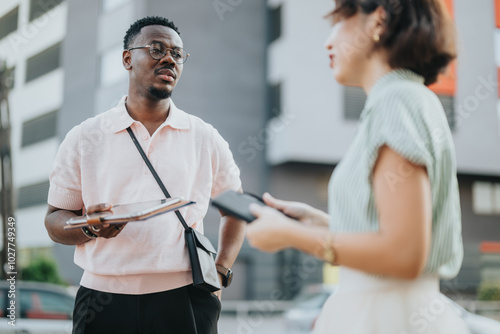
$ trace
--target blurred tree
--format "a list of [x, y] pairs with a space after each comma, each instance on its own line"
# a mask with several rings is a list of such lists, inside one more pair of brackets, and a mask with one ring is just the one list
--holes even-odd
[[22, 280], [29, 281], [34, 281], [50, 283], [62, 285], [68, 285], [61, 277], [58, 272], [57, 265], [55, 261], [49, 258], [45, 257], [41, 257], [32, 261], [28, 266], [23, 268], [20, 275]]
[[479, 287], [478, 294], [478, 300], [485, 301], [500, 301], [500, 283], [496, 283], [487, 282], [489, 283], [484, 283]]

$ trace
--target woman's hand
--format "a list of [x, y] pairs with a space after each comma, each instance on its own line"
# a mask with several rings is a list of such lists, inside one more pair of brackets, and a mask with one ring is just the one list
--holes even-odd
[[275, 252], [292, 246], [290, 237], [294, 229], [299, 224], [279, 211], [273, 208], [264, 206], [260, 206], [256, 204], [251, 204], [250, 209], [251, 213], [258, 218], [248, 224], [246, 230], [246, 236], [251, 246], [262, 251], [271, 252]]
[[265, 204], [278, 210], [282, 212], [286, 215], [290, 217], [300, 221], [307, 225], [314, 226], [321, 226], [328, 227], [329, 221], [329, 215], [304, 203], [280, 200], [275, 198], [268, 193], [264, 193], [263, 197]]
[[[115, 237], [120, 233], [127, 223], [121, 224], [96, 224], [89, 227], [90, 231], [99, 237], [107, 238], [106, 239]], [[106, 203], [99, 203], [101, 204], [93, 205], [88, 207], [86, 213], [88, 215], [97, 213], [101, 212], [112, 211], [112, 204]]]
[[[247, 225], [246, 234], [248, 240], [251, 246], [262, 251], [271, 252], [279, 251], [290, 247], [302, 249], [302, 242], [298, 240], [306, 233], [312, 231], [316, 231], [321, 236], [325, 236], [324, 228], [328, 227], [329, 217], [327, 214], [304, 203], [279, 200], [273, 197], [268, 193], [264, 193], [263, 200], [267, 206], [260, 206], [256, 204], [250, 205], [250, 212], [258, 218]], [[315, 237], [314, 242], [315, 248], [317, 245], [317, 241]], [[319, 227], [321, 228], [311, 228], [311, 226]]]

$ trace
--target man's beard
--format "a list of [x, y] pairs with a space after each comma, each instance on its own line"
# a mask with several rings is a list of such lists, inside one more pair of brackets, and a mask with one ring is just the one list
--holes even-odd
[[161, 90], [154, 87], [155, 86], [150, 86], [148, 90], [151, 95], [159, 100], [161, 100], [166, 99], [171, 97], [172, 92], [165, 89]]

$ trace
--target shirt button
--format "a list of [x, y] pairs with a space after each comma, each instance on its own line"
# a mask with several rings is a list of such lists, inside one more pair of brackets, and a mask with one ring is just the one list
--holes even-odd
[[152, 152], [152, 148], [149, 148], [148, 151], [148, 153], [151, 153]]
[[149, 136], [148, 135], [144, 135], [143, 138], [144, 140], [148, 140], [149, 138]]

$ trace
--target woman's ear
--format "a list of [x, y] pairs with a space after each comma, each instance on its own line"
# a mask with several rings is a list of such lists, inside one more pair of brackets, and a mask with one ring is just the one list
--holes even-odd
[[370, 15], [372, 20], [372, 25], [373, 29], [372, 33], [372, 37], [378, 42], [378, 41], [385, 31], [386, 26], [387, 14], [385, 9], [381, 6], [380, 6], [371, 14]]
[[131, 62], [131, 55], [130, 51], [126, 50], [124, 50], [122, 54], [122, 61], [123, 65], [126, 70], [131, 70], [132, 67]]

